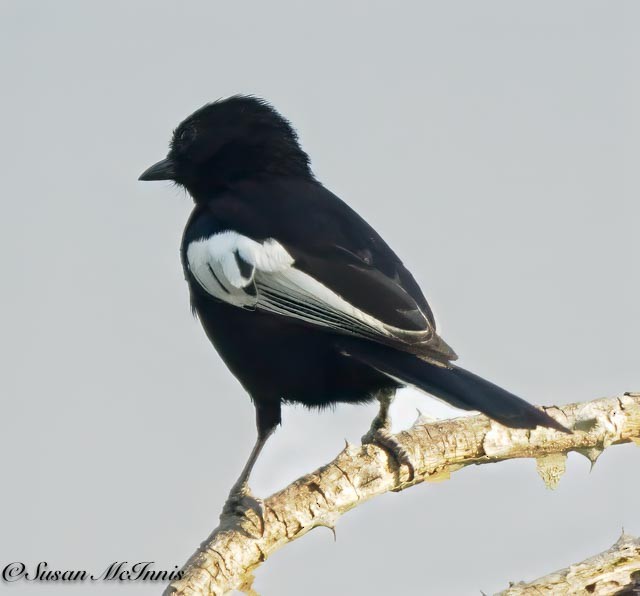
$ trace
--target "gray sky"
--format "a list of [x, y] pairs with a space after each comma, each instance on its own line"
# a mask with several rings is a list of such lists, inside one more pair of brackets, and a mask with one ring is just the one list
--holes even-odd
[[[212, 527], [255, 437], [253, 408], [239, 384], [224, 367], [190, 313], [178, 257], [180, 235], [191, 206], [189, 199], [169, 185], [136, 182], [140, 171], [165, 155], [171, 129], [187, 114], [209, 100], [239, 92], [265, 96], [295, 124], [319, 178], [374, 225], [414, 272], [436, 312], [443, 334], [465, 366], [540, 404], [560, 404], [640, 389], [638, 274], [640, 103], [638, 3], [577, 1], [320, 2], [113, 1], [109, 2], [1, 0], [0, 15], [3, 198], [0, 231], [3, 307], [0, 311], [3, 413], [0, 436], [5, 478], [0, 498], [0, 566], [15, 560], [100, 573], [111, 561], [154, 560], [158, 570], [182, 564]], [[640, 535], [640, 450], [633, 445], [608, 449], [590, 474], [588, 461], [574, 454], [557, 491], [546, 490], [529, 460], [460, 471], [447, 483], [421, 486], [367, 503], [339, 521], [335, 543], [330, 532], [318, 530], [279, 552], [257, 573], [256, 590], [266, 596], [349, 594], [462, 595], [496, 591], [510, 580], [530, 579], [607, 548], [624, 529]], [[374, 407], [343, 406], [321, 414], [290, 407], [252, 476], [254, 492], [264, 496], [332, 458], [348, 439], [357, 442], [374, 414]], [[19, 583], [10, 586], [12, 594], [158, 594], [158, 586], [93, 584], [71, 587]], [[393, 406], [397, 427], [411, 423], [417, 407], [436, 416], [456, 414], [426, 396], [405, 392]]]

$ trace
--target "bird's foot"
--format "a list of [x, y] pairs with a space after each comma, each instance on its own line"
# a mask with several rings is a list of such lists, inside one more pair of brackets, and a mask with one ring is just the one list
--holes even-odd
[[415, 469], [409, 453], [404, 446], [402, 446], [395, 436], [391, 433], [388, 424], [377, 425], [375, 420], [371, 428], [362, 438], [362, 444], [373, 444], [380, 447], [389, 453], [395, 459], [399, 466], [405, 465], [408, 469], [408, 481], [412, 482], [415, 476]]
[[231, 490], [220, 516], [220, 522], [230, 521], [235, 524], [244, 520], [248, 520], [257, 530], [260, 537], [264, 534], [265, 523], [264, 516], [264, 510], [262, 500], [254, 496], [246, 482], [237, 483]]

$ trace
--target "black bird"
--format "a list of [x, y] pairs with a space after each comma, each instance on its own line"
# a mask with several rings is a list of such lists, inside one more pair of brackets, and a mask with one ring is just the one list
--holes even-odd
[[193, 308], [215, 348], [249, 394], [255, 405], [258, 437], [250, 457], [230, 496], [226, 510], [241, 509], [252, 499], [246, 482], [264, 444], [281, 420], [281, 404], [293, 402], [319, 407], [338, 402], [363, 403], [378, 398], [381, 410], [364, 439], [384, 446], [413, 473], [409, 457], [389, 433], [388, 406], [396, 389], [410, 384], [465, 410], [479, 410], [505, 426], [532, 429], [538, 425], [568, 432], [561, 424], [529, 403], [472, 373], [451, 364], [458, 356], [437, 334], [434, 316], [416, 281], [400, 259], [370, 225], [315, 178], [292, 125], [265, 101], [251, 96], [236, 96], [203, 106], [181, 123], [173, 134], [167, 158], [148, 168], [139, 180], [173, 180], [188, 191], [195, 203], [182, 239], [181, 256]]

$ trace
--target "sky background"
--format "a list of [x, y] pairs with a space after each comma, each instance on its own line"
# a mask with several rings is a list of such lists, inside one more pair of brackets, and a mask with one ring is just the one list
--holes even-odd
[[[373, 2], [240, 2], [147, 0], [110, 2], [1, 0], [0, 21], [2, 210], [0, 216], [1, 307], [0, 312], [0, 448], [3, 464], [0, 504], [0, 567], [14, 560], [99, 573], [113, 561], [156, 561], [156, 570], [180, 567], [211, 529], [255, 439], [253, 407], [239, 384], [225, 368], [190, 313], [177, 248], [192, 202], [168, 183], [137, 183], [141, 171], [165, 155], [171, 131], [180, 120], [208, 101], [240, 92], [266, 97], [296, 125], [318, 178], [372, 223], [411, 268], [436, 312], [443, 337], [459, 352], [461, 364], [538, 404], [561, 404], [640, 390], [640, 269], [638, 265], [640, 122], [638, 2], [545, 1]], [[349, 513], [337, 524], [337, 541], [322, 528], [281, 550], [256, 572], [255, 589], [263, 596], [346, 594], [471, 595], [505, 588], [510, 580], [532, 579], [608, 548], [624, 529], [640, 536], [640, 448], [628, 445], [607, 449], [591, 473], [588, 460], [573, 454], [557, 491], [546, 490], [531, 459], [465, 469], [446, 482], [381, 496]], [[254, 471], [253, 492], [265, 496], [335, 457], [347, 438], [355, 443], [367, 429], [376, 407], [342, 406], [322, 414], [290, 407]], [[40, 594], [160, 594], [160, 586], [94, 584], [59, 586], [19, 583], [0, 587], [13, 596]], [[423, 394], [405, 390], [392, 408], [396, 429], [410, 425], [417, 407], [434, 416], [447, 417], [457, 413]]]

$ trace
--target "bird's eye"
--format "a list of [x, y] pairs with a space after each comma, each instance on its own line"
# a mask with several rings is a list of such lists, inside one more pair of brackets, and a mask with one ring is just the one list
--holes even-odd
[[195, 136], [195, 130], [191, 127], [187, 127], [179, 131], [176, 137], [176, 141], [181, 147], [185, 147], [190, 144]]

